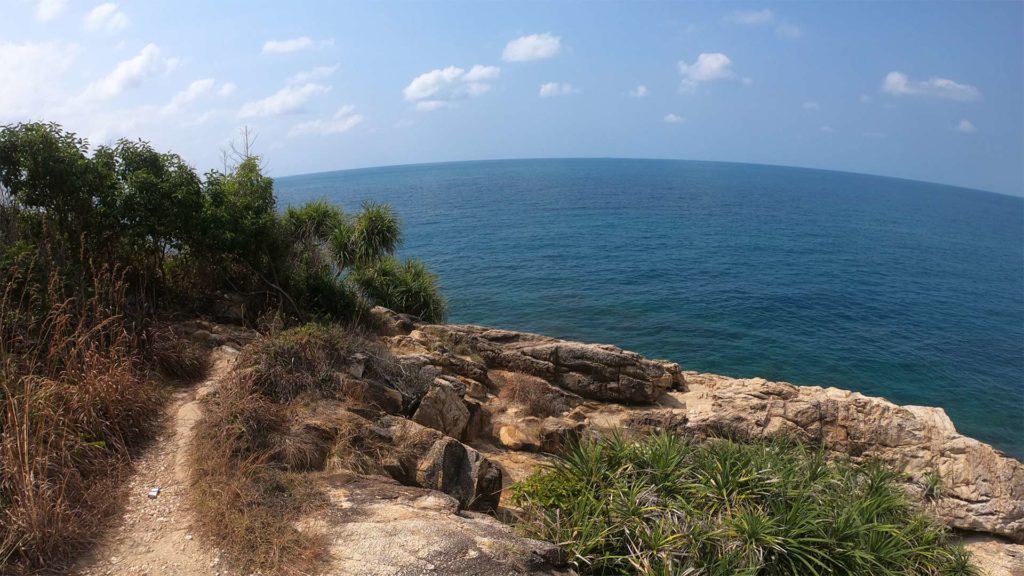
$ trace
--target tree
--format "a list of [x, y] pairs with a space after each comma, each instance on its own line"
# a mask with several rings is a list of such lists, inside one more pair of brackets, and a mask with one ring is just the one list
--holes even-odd
[[180, 253], [195, 243], [202, 232], [201, 222], [203, 207], [201, 181], [194, 171], [176, 154], [156, 152], [147, 142], [122, 140], [112, 150], [118, 182], [115, 214], [121, 233], [121, 241], [128, 255], [133, 256], [137, 266], [151, 274], [163, 276], [165, 259], [169, 253]]
[[109, 154], [104, 153], [96, 158], [87, 157], [89, 146], [87, 141], [53, 123], [24, 123], [2, 127], [0, 131], [0, 184], [21, 208], [26, 216], [39, 218], [64, 241], [70, 243], [73, 251], [82, 236], [106, 228], [99, 217], [110, 210], [116, 185]]

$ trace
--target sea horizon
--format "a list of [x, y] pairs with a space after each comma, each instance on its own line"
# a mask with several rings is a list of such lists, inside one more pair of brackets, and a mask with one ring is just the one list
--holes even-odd
[[[451, 305], [449, 320], [609, 344], [680, 363], [687, 370], [848, 389], [897, 403], [943, 407], [961, 433], [983, 440], [1021, 459], [1024, 455], [1023, 430], [1015, 409], [1024, 401], [1018, 375], [1024, 372], [1024, 323], [1024, 300], [1016, 291], [1024, 276], [1021, 245], [1024, 198], [981, 190], [881, 176], [823, 170], [723, 162], [644, 159], [543, 159], [466, 161], [354, 169], [278, 178], [276, 187], [283, 205], [322, 197], [354, 210], [364, 199], [392, 203], [409, 230], [402, 253], [419, 257], [437, 274]], [[661, 272], [633, 278], [646, 267]]]
[[1012, 193], [908, 177], [848, 170], [797, 165], [727, 160], [708, 160], [681, 158], [638, 156], [598, 156], [555, 156], [487, 158], [375, 164], [356, 167], [292, 173], [278, 176], [272, 176], [275, 180], [349, 172], [388, 169], [437, 166], [452, 164], [463, 164], [497, 162], [605, 160], [702, 163], [775, 168], [784, 168], [896, 180], [938, 186], [972, 192], [997, 195], [1024, 200], [1024, 188], [1017, 193]]

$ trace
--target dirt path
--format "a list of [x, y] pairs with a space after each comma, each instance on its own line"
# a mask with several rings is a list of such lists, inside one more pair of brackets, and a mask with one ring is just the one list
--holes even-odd
[[[123, 514], [117, 526], [110, 530], [88, 557], [83, 559], [74, 573], [83, 576], [128, 575], [145, 576], [203, 576], [232, 574], [220, 559], [218, 551], [201, 545], [191, 533], [191, 517], [187, 509], [186, 489], [188, 484], [187, 451], [193, 426], [201, 414], [197, 397], [210, 388], [229, 370], [238, 351], [228, 346], [220, 346], [211, 353], [212, 368], [207, 379], [195, 386], [176, 392], [169, 404], [163, 430], [154, 443], [134, 464], [134, 474], [127, 482], [128, 497]], [[149, 498], [149, 491], [157, 486], [161, 490], [156, 498]]]

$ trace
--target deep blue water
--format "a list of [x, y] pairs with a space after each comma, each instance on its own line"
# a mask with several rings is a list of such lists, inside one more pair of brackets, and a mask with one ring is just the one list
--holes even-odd
[[354, 211], [366, 198], [391, 203], [403, 219], [406, 238], [402, 253], [423, 259], [439, 275], [450, 304], [450, 320], [538, 332], [563, 338], [612, 343], [650, 356], [676, 360], [686, 369], [851, 389], [905, 403], [945, 407], [960, 431], [1024, 457], [1024, 199], [913, 181], [826, 171], [739, 164], [679, 161], [586, 159], [465, 162], [355, 170], [282, 178], [275, 183], [279, 199], [286, 204], [323, 197]]

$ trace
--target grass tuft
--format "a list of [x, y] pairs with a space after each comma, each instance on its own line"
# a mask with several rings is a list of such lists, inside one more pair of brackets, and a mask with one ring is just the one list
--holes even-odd
[[565, 397], [543, 380], [537, 377], [521, 373], [506, 372], [498, 374], [493, 378], [500, 389], [499, 397], [508, 403], [519, 408], [524, 415], [542, 418], [562, 414], [570, 409]]

